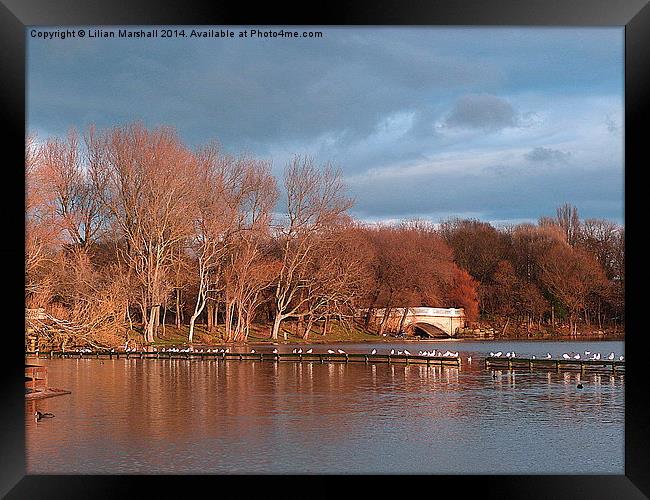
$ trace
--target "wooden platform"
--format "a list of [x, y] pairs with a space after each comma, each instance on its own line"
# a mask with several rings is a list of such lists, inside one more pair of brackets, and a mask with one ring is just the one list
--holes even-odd
[[284, 353], [246, 353], [168, 352], [107, 352], [103, 351], [85, 352], [69, 352], [51, 351], [36, 353], [27, 351], [26, 356], [35, 356], [41, 358], [63, 358], [82, 359], [86, 358], [103, 359], [186, 359], [235, 361], [307, 362], [328, 363], [347, 363], [351, 362], [370, 363], [391, 363], [460, 366], [461, 362], [460, 357], [426, 356], [413, 355], [367, 354], [352, 353], [348, 354], [340, 354], [314, 353], [310, 354]]
[[26, 400], [42, 399], [67, 394], [71, 394], [71, 392], [62, 389], [52, 388], [48, 387], [47, 367], [38, 365], [26, 364], [25, 367], [25, 396]]
[[62, 395], [71, 394], [71, 391], [61, 389], [53, 388], [47, 388], [47, 389], [39, 391], [30, 392], [25, 394], [25, 400], [32, 400], [48, 398]]
[[625, 367], [625, 361], [615, 360], [601, 360], [549, 359], [515, 358], [499, 357], [486, 357], [485, 362], [486, 368], [524, 369], [529, 370], [539, 369], [559, 371], [562, 370], [575, 370], [580, 371], [593, 370], [624, 371]]

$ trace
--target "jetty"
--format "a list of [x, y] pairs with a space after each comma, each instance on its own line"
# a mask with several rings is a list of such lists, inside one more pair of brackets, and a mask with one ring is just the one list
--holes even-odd
[[528, 358], [504, 357], [500, 357], [490, 356], [485, 358], [485, 367], [488, 369], [525, 369], [531, 371], [535, 369], [541, 369], [558, 371], [563, 370], [573, 370], [583, 372], [587, 370], [607, 370], [613, 372], [624, 371], [625, 367], [625, 361], [618, 360], [566, 359]]
[[457, 366], [461, 365], [461, 357], [394, 354], [387, 354], [337, 353], [333, 354], [327, 353], [253, 353], [178, 351], [111, 351], [50, 351], [48, 352], [27, 352], [26, 355], [31, 356], [50, 358], [63, 358], [82, 359], [86, 358], [103, 359], [184, 359], [234, 361], [304, 362], [331, 363], [394, 363]]
[[42, 399], [67, 394], [71, 394], [71, 391], [67, 391], [62, 389], [48, 387], [47, 367], [38, 365], [26, 364], [25, 367], [25, 396], [26, 400]]

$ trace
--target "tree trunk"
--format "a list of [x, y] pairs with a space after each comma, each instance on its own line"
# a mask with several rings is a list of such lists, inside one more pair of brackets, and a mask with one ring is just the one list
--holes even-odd
[[176, 290], [176, 328], [180, 330], [181, 326], [180, 300], [181, 291], [178, 287]]
[[399, 333], [401, 334], [403, 329], [403, 325], [404, 323], [409, 310], [409, 308], [404, 308], [404, 311], [401, 318], [399, 325]]
[[275, 316], [271, 334], [271, 339], [276, 340], [277, 340], [281, 322], [283, 318], [282, 317], [279, 313], [276, 313], [276, 316]]
[[382, 336], [384, 332], [389, 315], [390, 311], [390, 307], [386, 307], [384, 310], [384, 314], [381, 323], [379, 333], [380, 336]]
[[149, 319], [146, 330], [146, 341], [151, 344], [154, 340], [155, 332], [157, 328], [159, 319], [158, 313], [160, 305], [151, 306]]
[[212, 332], [213, 328], [213, 312], [214, 306], [212, 302], [208, 302], [207, 305], [207, 323], [206, 325], [208, 332]]
[[551, 310], [551, 321], [552, 329], [555, 330], [555, 320], [554, 309], [554, 305], [552, 305]]

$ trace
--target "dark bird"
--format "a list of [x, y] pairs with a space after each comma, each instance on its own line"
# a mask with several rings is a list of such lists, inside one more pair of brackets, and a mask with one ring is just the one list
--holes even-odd
[[35, 420], [38, 421], [43, 418], [53, 418], [55, 415], [51, 413], [43, 413], [39, 411], [36, 411], [34, 415], [35, 416]]
[[584, 386], [580, 383], [578, 383], [577, 386], [578, 389], [582, 389], [583, 387]]

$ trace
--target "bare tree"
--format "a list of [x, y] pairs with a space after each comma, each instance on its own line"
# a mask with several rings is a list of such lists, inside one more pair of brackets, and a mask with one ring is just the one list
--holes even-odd
[[126, 258], [129, 262], [129, 267], [141, 284], [141, 292], [139, 302], [145, 329], [144, 336], [146, 342], [152, 342], [159, 322], [161, 305], [171, 289], [166, 278], [171, 266], [173, 249], [189, 236], [191, 228], [191, 200], [194, 195], [194, 158], [183, 146], [172, 129], [166, 128], [149, 131], [139, 124], [115, 128], [99, 136], [91, 136], [88, 145], [91, 155], [91, 175], [105, 207], [110, 213], [121, 235], [127, 243]]
[[352, 200], [345, 197], [340, 172], [327, 165], [321, 170], [316, 167], [310, 158], [295, 157], [285, 171], [284, 183], [287, 199], [286, 223], [279, 229], [278, 242], [281, 249], [279, 258], [281, 262], [280, 271], [274, 286], [275, 290], [274, 294], [275, 316], [271, 334], [271, 339], [277, 339], [281, 323], [286, 318], [299, 316], [302, 308], [309, 300], [309, 294], [301, 293], [311, 287], [313, 278], [309, 273], [309, 260], [319, 239], [325, 229], [338, 222], [345, 213], [352, 205]]

